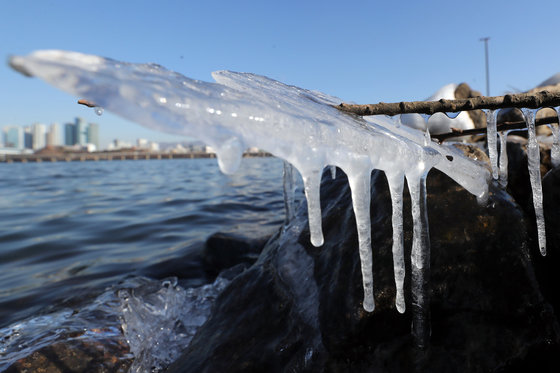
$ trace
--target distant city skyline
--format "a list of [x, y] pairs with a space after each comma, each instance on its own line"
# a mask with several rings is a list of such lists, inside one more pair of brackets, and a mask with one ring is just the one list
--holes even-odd
[[46, 124], [37, 122], [27, 126], [21, 125], [11, 125], [0, 128], [0, 147], [11, 148], [18, 150], [28, 149], [39, 150], [47, 146], [76, 146], [85, 147], [93, 145], [93, 149], [97, 150], [100, 149], [99, 138], [99, 125], [96, 123], [88, 123], [81, 117], [76, 117], [74, 121], [65, 123], [63, 129], [59, 123], [51, 123], [47, 128]]
[[[23, 0], [3, 3], [0, 26], [0, 53], [4, 61], [12, 54], [24, 55], [38, 49], [56, 49], [71, 50], [137, 63], [155, 62], [194, 79], [212, 81], [210, 72], [224, 69], [262, 74], [286, 83], [340, 97], [344, 101], [360, 103], [393, 102], [425, 99], [445, 84], [466, 82], [474, 89], [484, 92], [486, 84], [485, 45], [479, 39], [489, 37], [488, 49], [491, 95], [528, 90], [560, 71], [560, 51], [556, 46], [556, 23], [543, 21], [535, 28], [529, 24], [559, 9], [558, 1], [548, 0], [528, 3], [514, 0], [508, 3], [474, 0], [467, 5], [440, 0], [424, 2], [405, 2], [397, 9], [392, 2], [350, 0], [344, 3], [329, 0], [268, 2], [235, 1], [187, 2], [175, 0], [156, 3], [149, 1], [126, 2], [99, 0], [93, 4], [66, 1], [46, 2]], [[0, 128], [9, 125], [29, 125], [35, 122], [62, 123], [68, 118], [82, 117], [89, 123], [99, 123], [100, 146], [105, 147], [116, 138], [130, 142], [142, 137], [157, 142], [190, 140], [184, 137], [152, 131], [107, 112], [98, 117], [92, 109], [76, 104], [77, 98], [59, 91], [37, 79], [28, 79], [13, 71], [5, 63], [0, 65], [0, 101], [2, 105]]]

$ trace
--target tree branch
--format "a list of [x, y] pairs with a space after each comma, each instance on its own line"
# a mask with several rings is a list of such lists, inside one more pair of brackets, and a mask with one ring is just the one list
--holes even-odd
[[483, 109], [524, 108], [531, 108], [535, 109], [545, 107], [553, 107], [560, 106], [560, 92], [541, 91], [534, 93], [510, 94], [503, 96], [495, 96], [491, 97], [481, 96], [466, 99], [452, 100], [442, 99], [438, 101], [424, 101], [389, 103], [383, 103], [363, 105], [355, 105], [342, 103], [335, 107], [340, 110], [362, 116], [375, 115], [392, 115], [411, 113], [418, 113], [431, 115], [438, 112], [456, 112]]
[[77, 103], [91, 108], [96, 107], [98, 107], [99, 106], [94, 103], [85, 99], [79, 99], [77, 102]]

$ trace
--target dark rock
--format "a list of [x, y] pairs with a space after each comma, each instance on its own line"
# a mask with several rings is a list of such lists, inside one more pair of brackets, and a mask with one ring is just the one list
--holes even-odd
[[[405, 285], [407, 312], [399, 315], [394, 306], [395, 291], [392, 258], [391, 204], [385, 177], [380, 171], [372, 174], [372, 232], [376, 310], [369, 315], [361, 308], [362, 286], [356, 229], [347, 181], [341, 171], [335, 181], [325, 177], [321, 188], [325, 245], [319, 248], [311, 247], [301, 212], [288, 228], [269, 241], [258, 260], [251, 268], [238, 276], [218, 298], [211, 317], [199, 331], [184, 354], [168, 371], [175, 372], [296, 371], [371, 372], [417, 371], [490, 372], [514, 371], [529, 366], [536, 370], [546, 371], [547, 364], [560, 367], [559, 328], [550, 306], [542, 297], [533, 269], [529, 251], [538, 251], [528, 234], [524, 214], [512, 198], [502, 190], [493, 189], [487, 207], [479, 206], [475, 198], [443, 174], [433, 170], [428, 177], [428, 208], [431, 242], [431, 297], [432, 329], [431, 346], [425, 350], [419, 350], [413, 345], [410, 333], [410, 259], [406, 260], [407, 278]], [[412, 230], [409, 195], [405, 193], [405, 236], [406, 258], [410, 255]]]
[[547, 255], [543, 257], [539, 255], [534, 255], [533, 261], [535, 265], [537, 277], [542, 291], [546, 298], [552, 305], [558, 318], [560, 318], [560, 293], [558, 290], [558, 268], [560, 268], [560, 168], [555, 168], [546, 174], [542, 182], [543, 191], [544, 212], [545, 216], [547, 239]]
[[269, 236], [252, 239], [235, 234], [218, 232], [212, 235], [207, 239], [203, 253], [203, 262], [205, 271], [213, 276], [217, 276], [220, 272], [241, 263], [250, 264], [254, 264], [269, 238]]

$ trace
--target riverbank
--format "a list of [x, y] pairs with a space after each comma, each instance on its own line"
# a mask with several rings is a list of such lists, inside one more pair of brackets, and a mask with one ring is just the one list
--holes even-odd
[[[177, 153], [165, 152], [150, 152], [134, 150], [128, 151], [111, 151], [89, 152], [46, 153], [24, 154], [10, 154], [0, 155], [0, 162], [9, 163], [33, 163], [48, 162], [101, 161], [126, 160], [149, 160], [172, 159], [187, 159], [210, 158], [216, 158], [216, 153], [198, 152]], [[265, 152], [248, 152], [243, 154], [243, 157], [255, 158], [262, 157], [270, 157], [272, 154]]]

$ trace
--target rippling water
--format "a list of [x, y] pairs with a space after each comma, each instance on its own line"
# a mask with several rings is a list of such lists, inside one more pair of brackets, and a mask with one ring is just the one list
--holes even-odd
[[[0, 164], [0, 322], [0, 329], [16, 322], [73, 307], [98, 296], [106, 289], [133, 275], [165, 276], [167, 271], [178, 271], [188, 286], [198, 286], [208, 282], [200, 263], [200, 253], [206, 238], [216, 231], [237, 231], [250, 237], [256, 237], [271, 233], [280, 226], [284, 218], [282, 188], [282, 162], [273, 158], [245, 158], [240, 169], [233, 177], [221, 174], [214, 159], [12, 164]], [[169, 263], [174, 263], [175, 268], [169, 269]]]

